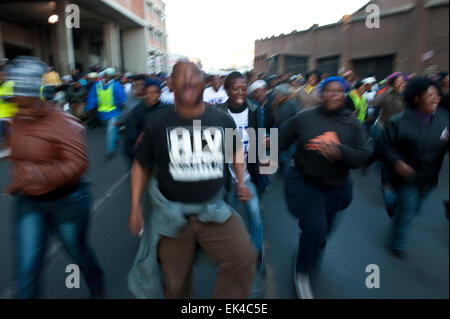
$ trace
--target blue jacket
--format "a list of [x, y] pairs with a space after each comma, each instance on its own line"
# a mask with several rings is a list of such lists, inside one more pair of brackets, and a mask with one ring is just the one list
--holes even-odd
[[94, 109], [98, 107], [97, 89], [97, 85], [102, 84], [102, 88], [105, 90], [111, 85], [113, 85], [113, 93], [114, 103], [117, 107], [113, 111], [107, 112], [97, 112], [99, 120], [108, 120], [116, 116], [120, 115], [123, 104], [126, 102], [127, 98], [126, 94], [122, 85], [118, 82], [113, 80], [109, 82], [109, 83], [105, 85], [104, 81], [98, 82], [94, 85], [92, 87], [88, 95], [86, 104], [85, 111], [89, 111]]

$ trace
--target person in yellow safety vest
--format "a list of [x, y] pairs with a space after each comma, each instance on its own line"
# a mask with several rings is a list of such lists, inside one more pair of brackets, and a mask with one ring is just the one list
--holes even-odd
[[3, 100], [4, 97], [12, 96], [14, 89], [14, 81], [6, 81], [6, 73], [0, 69], [0, 123], [1, 135], [4, 140], [4, 144], [0, 152], [1, 153], [8, 150], [8, 143], [11, 131], [11, 121], [13, 117], [14, 117], [18, 110], [17, 105]]
[[113, 68], [107, 68], [103, 73], [103, 80], [100, 81], [93, 85], [88, 95], [85, 110], [87, 112], [97, 108], [97, 116], [107, 128], [106, 137], [106, 159], [109, 160], [116, 154], [119, 128], [115, 124], [118, 120], [121, 113], [123, 104], [126, 102], [127, 97], [123, 87], [119, 81], [115, 81], [114, 77], [117, 71]]
[[363, 96], [366, 90], [366, 85], [361, 81], [359, 81], [354, 87], [354, 88], [348, 95], [351, 99], [354, 105], [355, 114], [360, 122], [364, 123], [366, 119], [368, 104], [366, 100]]

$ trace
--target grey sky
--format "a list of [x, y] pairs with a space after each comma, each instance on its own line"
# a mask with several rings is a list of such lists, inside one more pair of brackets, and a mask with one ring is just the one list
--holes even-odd
[[330, 0], [192, 0], [164, 0], [166, 4], [167, 27], [169, 52], [181, 54], [193, 58], [200, 58], [206, 70], [217, 69], [224, 67], [248, 65], [252, 64], [254, 52], [254, 41], [258, 39], [309, 28], [314, 24], [324, 25], [337, 22], [346, 14], [350, 14], [367, 4], [369, 0], [348, 0], [342, 1]]

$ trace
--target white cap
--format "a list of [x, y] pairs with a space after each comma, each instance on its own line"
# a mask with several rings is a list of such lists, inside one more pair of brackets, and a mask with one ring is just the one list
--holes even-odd
[[104, 73], [105, 74], [111, 77], [115, 76], [116, 74], [116, 69], [112, 67], [110, 67], [108, 68], [103, 71]]
[[372, 84], [377, 82], [375, 78], [374, 77], [370, 77], [368, 78], [367, 78], [362, 81], [364, 85], [365, 84]]
[[248, 94], [249, 96], [256, 90], [260, 88], [264, 88], [268, 86], [267, 85], [265, 81], [261, 80], [257, 80], [249, 86], [248, 90]]

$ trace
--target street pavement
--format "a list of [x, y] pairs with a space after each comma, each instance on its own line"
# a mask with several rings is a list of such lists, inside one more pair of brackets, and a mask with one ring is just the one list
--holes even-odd
[[[444, 216], [443, 200], [449, 197], [449, 162], [446, 156], [439, 184], [426, 200], [420, 215], [414, 220], [409, 239], [409, 252], [407, 260], [399, 260], [389, 255], [384, 246], [389, 227], [389, 219], [385, 212], [380, 191], [379, 171], [374, 164], [364, 176], [360, 170], [352, 173], [354, 184], [354, 201], [347, 210], [338, 214], [335, 230], [329, 239], [323, 260], [320, 277], [314, 289], [316, 298], [449, 298], [449, 225]], [[90, 183], [93, 196], [90, 241], [105, 272], [107, 289], [106, 298], [133, 298], [127, 287], [126, 280], [140, 241], [128, 234], [127, 225], [130, 202], [129, 175], [128, 163], [121, 155], [108, 162], [104, 161], [104, 133], [101, 128], [87, 132], [90, 156], [90, 169], [85, 180]], [[268, 273], [266, 281], [266, 298], [296, 298], [292, 275], [292, 255], [297, 245], [300, 232], [296, 220], [288, 211], [284, 200], [282, 179], [274, 178], [263, 199], [264, 240]], [[42, 298], [86, 298], [90, 295], [83, 280], [79, 289], [66, 289], [66, 266], [72, 263], [55, 238], [49, 243], [45, 269], [42, 275]], [[10, 298], [14, 288], [13, 274], [14, 266], [14, 227], [13, 199], [0, 195], [0, 298]], [[216, 272], [215, 266], [203, 255], [199, 259], [194, 270], [194, 298], [211, 298]], [[376, 264], [380, 272], [380, 287], [373, 289], [366, 288], [366, 266]], [[8, 163], [0, 160], [0, 189], [4, 189], [8, 183]]]

